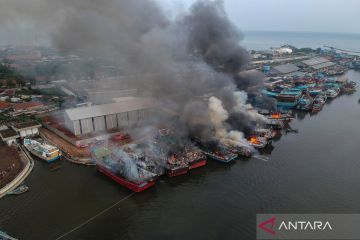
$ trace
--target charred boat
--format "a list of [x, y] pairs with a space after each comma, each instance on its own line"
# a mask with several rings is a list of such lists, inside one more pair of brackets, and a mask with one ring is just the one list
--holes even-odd
[[[131, 158], [127, 153], [120, 149], [110, 151], [102, 152], [102, 155], [97, 155], [100, 157], [95, 159], [98, 171], [102, 173], [119, 184], [135, 192], [140, 192], [145, 190], [156, 184], [157, 174], [149, 171], [142, 167], [136, 164], [136, 160]], [[93, 156], [97, 156], [94, 153]]]
[[254, 135], [250, 137], [249, 137], [248, 141], [250, 145], [256, 148], [261, 149], [266, 147], [269, 144], [269, 140], [268, 142], [264, 137], [260, 137]]
[[238, 155], [228, 150], [223, 146], [221, 149], [218, 149], [213, 151], [209, 151], [207, 150], [203, 151], [206, 156], [213, 160], [217, 161], [221, 163], [228, 163], [236, 159]]

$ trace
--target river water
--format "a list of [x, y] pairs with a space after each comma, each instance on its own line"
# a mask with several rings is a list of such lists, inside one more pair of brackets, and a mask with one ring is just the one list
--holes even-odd
[[[360, 115], [359, 92], [352, 95], [343, 95], [326, 104], [321, 112], [313, 115], [303, 114], [289, 124], [292, 128], [298, 129], [298, 133], [291, 133], [282, 136], [280, 140], [273, 143], [274, 148], [269, 151], [268, 159], [251, 159], [247, 161], [238, 161], [228, 166], [209, 161], [207, 167], [196, 170], [187, 175], [170, 179], [165, 177], [161, 179], [156, 186], [142, 193], [134, 194], [96, 172], [95, 168], [75, 165], [64, 161], [58, 166], [50, 166], [37, 160], [34, 170], [25, 183], [31, 188], [28, 193], [14, 197], [7, 197], [0, 200], [0, 229], [19, 239], [56, 239], [120, 200], [125, 199], [117, 205], [60, 239], [207, 239], [255, 239], [255, 221], [256, 213], [360, 213], [360, 207], [360, 173], [359, 148], [360, 132], [359, 123]], [[360, 73], [348, 72], [349, 78], [360, 83]]]

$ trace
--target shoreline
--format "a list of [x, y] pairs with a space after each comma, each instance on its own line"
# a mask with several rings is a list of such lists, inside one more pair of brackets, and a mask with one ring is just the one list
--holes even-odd
[[26, 162], [24, 167], [16, 177], [2, 188], [0, 190], [0, 199], [7, 195], [8, 192], [13, 190], [15, 189], [25, 181], [25, 180], [30, 174], [33, 169], [34, 165], [34, 161], [30, 155], [30, 154], [26, 152], [27, 151], [20, 147], [21, 150], [20, 155], [21, 159]]

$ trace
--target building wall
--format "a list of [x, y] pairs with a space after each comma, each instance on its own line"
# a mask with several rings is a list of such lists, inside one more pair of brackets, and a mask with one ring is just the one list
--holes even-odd
[[129, 125], [128, 117], [128, 113], [121, 113], [117, 114], [118, 123], [118, 127], [125, 127]]
[[85, 119], [81, 119], [80, 122], [81, 126], [81, 130], [82, 134], [87, 134], [95, 131], [94, 130], [93, 122], [92, 118], [87, 118]]
[[106, 125], [107, 129], [113, 129], [117, 128], [117, 119], [116, 114], [111, 114], [113, 115], [109, 115], [105, 116], [106, 120]]
[[106, 129], [105, 126], [105, 116], [98, 116], [100, 117], [95, 117], [93, 118], [94, 128], [95, 131], [104, 131]]
[[71, 121], [71, 124], [73, 128], [71, 129], [73, 129], [72, 133], [75, 135], [81, 135], [81, 129], [79, 120], [75, 120], [77, 121]]
[[75, 135], [79, 135], [86, 134], [96, 131], [103, 131], [107, 129], [112, 129], [128, 127], [144, 121], [149, 120], [149, 119], [153, 113], [151, 109], [142, 109], [144, 110], [139, 110], [121, 113], [97, 117], [78, 120], [71, 121], [65, 114], [65, 124], [68, 129]]

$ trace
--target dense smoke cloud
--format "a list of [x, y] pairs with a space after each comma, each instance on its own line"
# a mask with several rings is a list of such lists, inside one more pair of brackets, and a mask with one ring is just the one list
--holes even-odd
[[[161, 114], [154, 121], [154, 125], [160, 124], [169, 125], [182, 130], [180, 140], [195, 136], [209, 142], [225, 141], [245, 143], [242, 131], [247, 131], [267, 121], [253, 109], [249, 102], [259, 103], [263, 106], [273, 106], [266, 100], [258, 92], [263, 77], [249, 73], [245, 75], [238, 74], [248, 62], [250, 58], [246, 50], [239, 45], [242, 38], [240, 31], [230, 22], [225, 12], [222, 1], [199, 0], [190, 8], [189, 12], [182, 12], [174, 21], [167, 17], [154, 0], [109, 0], [105, 1], [87, 0], [5, 0], [0, 10], [0, 21], [6, 24], [8, 18], [15, 22], [30, 22], [49, 33], [54, 47], [63, 53], [77, 53], [110, 61], [122, 68], [126, 79], [144, 95], [156, 97], [164, 107], [176, 112], [178, 116], [177, 121]], [[249, 100], [247, 93], [252, 96]]]

